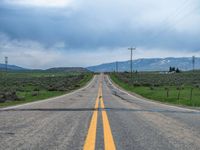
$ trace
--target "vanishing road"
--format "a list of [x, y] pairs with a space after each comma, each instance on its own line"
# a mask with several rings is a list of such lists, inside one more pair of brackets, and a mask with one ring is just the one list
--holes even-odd
[[144, 100], [144, 99], [135, 97], [125, 92], [120, 90], [114, 86], [106, 75], [97, 75], [90, 83], [87, 87], [66, 95], [51, 99], [8, 108], [0, 109], [0, 150], [77, 150], [82, 149], [87, 150], [94, 149], [99, 150], [103, 149], [110, 150], [118, 149], [119, 150], [200, 150], [200, 111], [181, 108]]

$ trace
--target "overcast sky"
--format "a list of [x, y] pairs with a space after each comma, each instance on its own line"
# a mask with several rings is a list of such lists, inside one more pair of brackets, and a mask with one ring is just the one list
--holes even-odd
[[45, 68], [57, 66], [89, 66], [107, 62], [128, 60], [130, 53], [127, 49], [130, 46], [136, 46], [137, 50], [134, 53], [134, 59], [141, 58], [164, 57], [189, 57], [193, 55], [200, 56], [200, 0], [0, 0], [0, 63], [3, 63], [5, 55], [9, 57], [9, 63], [29, 68]]

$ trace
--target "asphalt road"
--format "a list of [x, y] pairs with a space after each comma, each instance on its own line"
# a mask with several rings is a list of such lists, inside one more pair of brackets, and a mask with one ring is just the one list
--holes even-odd
[[103, 75], [100, 75], [95, 77], [90, 84], [86, 87], [70, 94], [55, 98], [38, 102], [31, 103], [19, 106], [0, 109], [0, 150], [22, 150], [20, 149], [29, 150], [65, 150], [77, 150], [82, 149], [86, 150], [95, 149], [101, 149], [112, 150], [112, 149], [127, 150], [200, 150], [200, 111], [166, 105], [154, 102], [144, 100], [133, 96], [113, 86], [107, 76]]

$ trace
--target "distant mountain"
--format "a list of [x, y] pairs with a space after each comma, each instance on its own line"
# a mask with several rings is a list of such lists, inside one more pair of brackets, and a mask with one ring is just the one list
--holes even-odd
[[54, 72], [56, 71], [57, 72], [89, 72], [89, 70], [85, 68], [79, 67], [54, 67], [56, 68], [51, 68], [44, 71], [49, 71], [52, 72], [50, 71]]
[[[8, 66], [8, 70], [17, 71], [18, 71], [29, 70], [15, 65], [8, 65], [7, 68]], [[5, 70], [6, 68], [5, 64], [0, 64], [0, 70]]]
[[[89, 70], [85, 68], [79, 67], [60, 67], [50, 68], [45, 70], [39, 69], [27, 69], [14, 65], [8, 65], [8, 70], [11, 71], [40, 71], [55, 72], [89, 72]], [[3, 70], [5, 70], [5, 64], [0, 64], [0, 71]]]
[[[192, 59], [191, 57], [187, 57], [175, 58], [170, 57], [166, 58], [148, 58], [133, 60], [133, 70], [142, 71], [168, 71], [168, 70], [170, 66], [174, 67], [177, 67], [182, 70], [192, 70]], [[110, 72], [116, 70], [116, 62], [111, 62], [113, 63], [107, 63], [95, 66], [87, 67], [88, 70], [96, 72]], [[118, 62], [118, 70], [121, 71], [129, 71], [130, 69], [130, 61], [121, 61], [123, 62]], [[200, 69], [200, 57], [199, 57], [195, 59], [195, 67], [196, 69]]]

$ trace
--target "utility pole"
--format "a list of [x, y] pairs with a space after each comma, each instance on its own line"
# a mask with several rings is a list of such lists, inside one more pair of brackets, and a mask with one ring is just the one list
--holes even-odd
[[7, 74], [8, 68], [8, 57], [6, 55], [5, 60], [5, 70]]
[[195, 70], [195, 56], [192, 56], [192, 61], [193, 69], [193, 73]]
[[116, 61], [116, 71], [118, 74], [118, 61]]
[[127, 49], [130, 50], [131, 50], [130, 63], [130, 67], [131, 77], [131, 81], [133, 85], [133, 74], [132, 61], [133, 50], [137, 50], [136, 49], [135, 47], [131, 47]]
[[8, 58], [9, 57], [5, 56], [5, 87], [7, 87], [7, 78], [8, 64]]

